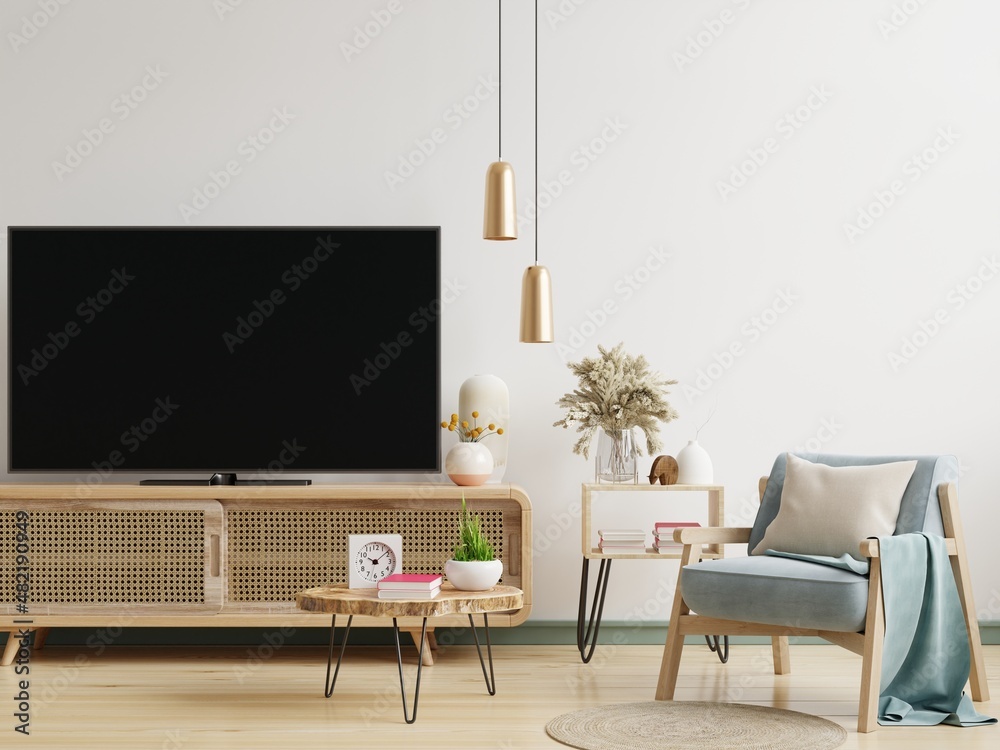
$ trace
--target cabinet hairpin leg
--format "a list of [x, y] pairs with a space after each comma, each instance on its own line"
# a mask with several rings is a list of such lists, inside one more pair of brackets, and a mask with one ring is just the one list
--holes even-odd
[[595, 589], [589, 620], [586, 615], [588, 590], [589, 558], [583, 557], [577, 630], [577, 644], [583, 663], [589, 663], [592, 657], [597, 644], [612, 559], [601, 559]]
[[353, 615], [349, 616], [335, 670], [334, 670], [332, 682], [329, 675], [331, 671], [334, 647], [336, 623], [336, 613], [332, 617], [327, 670], [325, 684], [325, 697], [330, 698], [334, 690], [337, 678], [347, 643], [353, 618]]

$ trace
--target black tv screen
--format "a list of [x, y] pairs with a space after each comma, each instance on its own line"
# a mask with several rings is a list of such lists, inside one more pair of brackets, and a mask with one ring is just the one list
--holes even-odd
[[285, 472], [420, 472], [440, 469], [440, 257], [439, 228], [70, 228], [10, 227], [9, 232], [9, 467], [12, 472], [256, 472], [272, 476]]

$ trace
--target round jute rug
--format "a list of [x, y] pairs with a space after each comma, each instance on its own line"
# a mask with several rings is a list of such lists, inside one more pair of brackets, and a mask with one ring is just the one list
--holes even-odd
[[653, 701], [647, 702], [615, 704], [580, 710], [559, 716], [545, 725], [548, 735], [561, 743], [584, 750], [830, 750], [841, 745], [847, 738], [846, 730], [831, 721], [799, 712], [752, 705], [726, 703]]

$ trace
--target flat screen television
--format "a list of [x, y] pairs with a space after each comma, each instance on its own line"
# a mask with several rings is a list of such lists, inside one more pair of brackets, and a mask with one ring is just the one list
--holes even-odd
[[300, 472], [428, 472], [440, 470], [440, 231], [438, 227], [298, 227], [182, 228], [10, 227], [8, 231], [9, 467], [11, 472], [230, 472], [267, 477]]

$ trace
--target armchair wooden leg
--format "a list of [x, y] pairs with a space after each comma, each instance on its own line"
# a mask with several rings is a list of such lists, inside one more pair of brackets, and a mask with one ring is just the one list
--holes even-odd
[[874, 557], [871, 561], [869, 580], [869, 594], [864, 637], [864, 649], [858, 721], [858, 733], [868, 733], [874, 731], [878, 728], [877, 718], [880, 684], [885, 623], [881, 585], [880, 559]]
[[656, 690], [655, 699], [659, 701], [673, 700], [676, 686], [679, 667], [684, 641], [684, 636], [680, 631], [679, 623], [672, 619], [669, 629], [662, 658]]
[[[660, 668], [655, 695], [656, 700], [673, 700], [684, 641], [684, 636], [681, 626], [681, 617], [690, 613], [690, 609], [683, 599], [681, 579], [685, 566], [697, 561], [693, 544], [685, 545], [682, 551], [677, 582], [673, 599], [672, 612]], [[700, 559], [701, 550], [699, 545], [697, 555]]]
[[972, 588], [964, 541], [964, 533], [958, 509], [957, 491], [954, 484], [944, 484], [938, 487], [938, 493], [945, 535], [955, 539], [956, 553], [950, 560], [964, 616], [970, 647], [970, 690], [973, 701], [989, 701], [990, 696], [985, 667], [981, 640], [973, 597]]
[[782, 675], [791, 673], [790, 663], [789, 644], [787, 636], [772, 636], [772, 651], [774, 670], [775, 675]]

